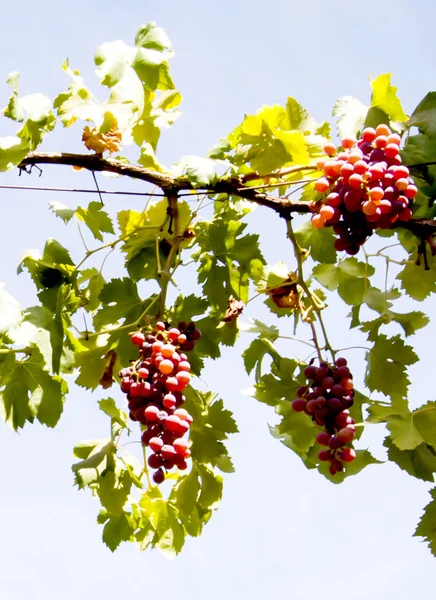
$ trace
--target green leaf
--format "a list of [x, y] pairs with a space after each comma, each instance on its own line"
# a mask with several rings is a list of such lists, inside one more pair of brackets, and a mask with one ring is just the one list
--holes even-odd
[[338, 293], [340, 296], [348, 305], [353, 306], [359, 304], [361, 304], [366, 293], [367, 287], [367, 281], [362, 278], [347, 278], [339, 284], [338, 289]]
[[310, 253], [313, 260], [323, 263], [329, 263], [334, 264], [337, 259], [337, 254], [333, 244], [334, 242], [334, 236], [331, 228], [327, 228], [317, 229], [312, 226], [310, 219], [296, 230], [295, 234], [296, 238], [301, 248], [310, 249]]
[[426, 443], [436, 447], [436, 402], [430, 401], [413, 412], [413, 420], [415, 426]]
[[[101, 83], [111, 88], [117, 87], [140, 108], [142, 114], [143, 104], [144, 88], [151, 90], [161, 89], [159, 90], [173, 89], [174, 85], [169, 73], [168, 60], [173, 54], [168, 46], [158, 48], [151, 40], [150, 33], [143, 34], [145, 29], [141, 28], [137, 35], [135, 47], [129, 46], [121, 41], [106, 43], [99, 47], [94, 58], [98, 75], [101, 79]], [[149, 23], [146, 27], [151, 32], [155, 27], [153, 23]]]
[[398, 121], [403, 122], [408, 120], [407, 116], [404, 112], [400, 102], [397, 96], [397, 87], [391, 85], [391, 74], [384, 74], [371, 81], [372, 93], [371, 106], [376, 107], [387, 113], [392, 121]]
[[103, 241], [103, 237], [102, 233], [109, 233], [114, 234], [113, 224], [107, 212], [103, 210], [100, 202], [93, 201], [95, 202], [90, 202], [87, 208], [79, 207], [77, 208], [76, 213], [77, 217], [85, 223], [97, 240]]
[[135, 526], [130, 515], [122, 511], [118, 516], [111, 515], [104, 528], [102, 537], [103, 541], [110, 550], [114, 552], [122, 542], [131, 541], [135, 530]]
[[188, 322], [192, 321], [193, 317], [204, 314], [208, 310], [209, 305], [206, 299], [191, 293], [190, 295], [185, 296], [179, 295], [174, 304], [174, 308], [172, 316], [174, 323], [181, 322]]
[[423, 537], [427, 543], [433, 555], [436, 556], [436, 488], [433, 488], [430, 492], [432, 500], [426, 507], [414, 534], [414, 536]]
[[181, 479], [174, 488], [175, 500], [178, 510], [186, 514], [190, 514], [195, 508], [198, 498], [200, 490], [200, 484], [197, 470], [194, 467], [189, 474]]
[[112, 419], [118, 423], [122, 427], [127, 429], [128, 425], [127, 420], [128, 416], [126, 412], [118, 408], [113, 398], [106, 398], [98, 401], [101, 410]]
[[49, 208], [54, 214], [60, 218], [66, 223], [67, 223], [72, 219], [76, 212], [76, 209], [70, 209], [65, 205], [57, 201], [49, 202]]
[[99, 297], [104, 306], [99, 309], [94, 318], [94, 325], [96, 330], [100, 330], [107, 325], [115, 325], [122, 319], [129, 321], [134, 321], [141, 313], [143, 302], [139, 296], [136, 285], [131, 279], [127, 278], [121, 279], [117, 278], [111, 280], [103, 286]]
[[107, 468], [99, 475], [96, 490], [102, 505], [109, 513], [117, 515], [121, 514], [129, 496], [132, 485], [132, 481], [128, 469], [124, 469], [120, 468], [122, 462], [116, 459], [117, 472]]
[[195, 467], [201, 479], [201, 490], [198, 502], [202, 508], [209, 510], [215, 509], [218, 505], [222, 497], [223, 485], [223, 478], [204, 465], [196, 464]]
[[404, 269], [396, 276], [401, 282], [401, 288], [411, 297], [416, 300], [421, 301], [428, 297], [432, 293], [436, 293], [436, 271], [435, 262], [434, 260], [430, 262], [431, 269], [427, 271], [420, 267], [419, 267], [412, 263], [407, 263]]
[[28, 152], [33, 151], [40, 145], [45, 135], [54, 129], [56, 119], [51, 110], [51, 100], [42, 94], [33, 94], [22, 97], [18, 96], [19, 80], [19, 73], [12, 73], [9, 77], [7, 83], [12, 87], [12, 96], [4, 112], [5, 116], [15, 121], [24, 123], [21, 129], [15, 135], [0, 138], [0, 171], [6, 171], [18, 165]]
[[215, 396], [211, 393], [203, 393], [188, 387], [185, 392], [186, 398], [186, 408], [193, 417], [194, 421], [191, 427], [190, 436], [192, 443], [191, 449], [193, 460], [198, 463], [207, 464], [214, 466], [218, 466], [220, 459], [228, 455], [227, 449], [222, 442], [227, 439], [229, 433], [235, 433], [239, 430], [229, 410], [224, 409], [222, 400], [217, 400]]
[[434, 474], [436, 471], [436, 453], [433, 447], [423, 443], [411, 450], [401, 450], [387, 437], [384, 444], [388, 449], [389, 460], [395, 462], [399, 467], [410, 475], [419, 479], [432, 482], [434, 481]]
[[44, 368], [45, 362], [41, 354], [36, 347], [32, 349], [32, 354], [23, 360], [17, 361], [15, 357], [2, 365], [8, 364], [7, 370], [2, 369], [2, 375], [0, 379], [0, 406], [5, 420], [15, 429], [22, 428], [26, 421], [33, 422], [36, 417], [39, 422], [53, 428], [59, 420], [63, 409], [63, 405], [68, 388], [66, 382], [60, 377], [56, 376], [52, 377]]
[[320, 430], [318, 426], [310, 419], [302, 413], [298, 413], [292, 410], [289, 400], [287, 403], [283, 402], [276, 409], [284, 416], [279, 425], [275, 427], [270, 427], [270, 431], [273, 436], [278, 439], [286, 446], [298, 454], [301, 458], [306, 459], [308, 451], [312, 448], [315, 443], [315, 439]]
[[388, 338], [384, 335], [379, 335], [370, 352], [366, 354], [367, 362], [367, 368], [365, 378], [365, 383], [371, 391], [377, 390], [388, 396], [393, 394], [406, 395], [409, 382], [406, 372], [406, 366], [413, 364], [419, 359], [410, 346], [406, 346], [399, 336]]
[[[244, 364], [247, 374], [250, 374], [252, 370], [256, 367], [256, 365], [262, 362], [262, 360], [266, 354], [271, 354], [273, 348], [271, 342], [260, 338], [254, 340], [244, 351], [242, 354]], [[277, 355], [277, 351], [275, 354]]]
[[341, 138], [349, 138], [356, 139], [359, 132], [363, 129], [368, 111], [368, 107], [363, 105], [360, 101], [353, 97], [348, 96], [338, 99], [334, 106], [332, 114], [337, 118], [337, 128]]
[[[100, 306], [101, 302], [99, 297], [102, 290], [106, 283], [105, 279], [97, 268], [93, 267], [88, 269], [81, 270], [77, 282], [80, 287], [81, 285], [81, 296], [86, 300], [86, 304], [84, 304], [84, 308], [88, 311], [93, 312]], [[82, 287], [84, 283], [88, 283], [86, 287]]]
[[436, 137], [436, 92], [429, 92], [418, 105], [413, 112], [408, 123], [409, 127], [418, 127], [421, 132], [430, 137]]
[[177, 178], [187, 178], [194, 187], [207, 187], [213, 184], [217, 179], [217, 166], [218, 162], [209, 158], [204, 158], [197, 156], [189, 155], [181, 158], [178, 162], [173, 165], [172, 172], [173, 176]]

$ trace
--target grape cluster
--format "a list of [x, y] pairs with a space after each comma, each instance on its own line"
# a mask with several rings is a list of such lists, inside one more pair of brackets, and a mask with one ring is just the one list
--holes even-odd
[[354, 390], [352, 375], [344, 358], [338, 358], [333, 366], [321, 361], [318, 367], [309, 364], [304, 370], [304, 374], [308, 381], [307, 385], [300, 386], [297, 391], [297, 397], [292, 403], [293, 410], [297, 412], [304, 412], [308, 415], [320, 426], [324, 428], [317, 436], [316, 441], [321, 445], [328, 448], [320, 451], [318, 456], [320, 461], [330, 461], [329, 472], [333, 475], [343, 470], [345, 463], [352, 462], [356, 456], [355, 450], [349, 446], [355, 437], [355, 423], [350, 414], [349, 408], [353, 405]]
[[158, 322], [154, 331], [145, 334], [141, 331], [134, 332], [131, 339], [132, 343], [138, 347], [140, 356], [131, 366], [120, 371], [121, 389], [127, 396], [131, 419], [140, 423], [144, 428], [141, 439], [143, 445], [149, 447], [153, 452], [148, 458], [148, 465], [154, 470], [153, 481], [158, 484], [165, 480], [165, 470], [171, 470], [174, 466], [183, 471], [187, 468], [186, 460], [191, 453], [184, 435], [189, 432], [192, 416], [182, 406], [185, 400], [183, 393], [190, 381], [190, 365], [185, 351], [192, 350], [201, 333], [193, 323], [179, 323], [178, 327], [169, 328], [164, 322]]
[[335, 242], [336, 251], [345, 251], [351, 255], [357, 254], [361, 246], [376, 228], [388, 229], [397, 221], [407, 222], [412, 216], [411, 205], [418, 190], [409, 174], [409, 169], [401, 164], [400, 149], [401, 137], [382, 124], [375, 129], [370, 127], [364, 129], [358, 141], [346, 138], [341, 141], [342, 149], [339, 153], [334, 144], [328, 144], [324, 149], [330, 160], [318, 160], [317, 167], [324, 171], [325, 176], [315, 181], [315, 191], [327, 194], [322, 205], [316, 204], [312, 222], [314, 227], [332, 226], [338, 238]]

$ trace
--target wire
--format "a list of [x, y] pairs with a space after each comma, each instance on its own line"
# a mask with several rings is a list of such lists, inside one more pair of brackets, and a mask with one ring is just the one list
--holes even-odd
[[0, 185], [0, 189], [11, 189], [33, 191], [49, 191], [62, 192], [85, 193], [119, 195], [142, 196], [152, 196], [165, 197], [165, 194], [161, 193], [137, 192], [120, 191], [110, 190], [85, 189], [65, 188], [43, 187], [22, 186], [11, 185]]

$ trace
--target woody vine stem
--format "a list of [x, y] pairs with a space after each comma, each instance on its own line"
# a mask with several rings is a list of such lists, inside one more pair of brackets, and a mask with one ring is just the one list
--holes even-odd
[[[303, 320], [311, 326], [313, 340], [319, 360], [322, 361], [322, 349], [330, 352], [333, 362], [335, 361], [335, 353], [329, 341], [326, 328], [322, 316], [322, 311], [325, 307], [324, 303], [311, 291], [304, 278], [304, 271], [303, 264], [305, 252], [300, 246], [296, 238], [292, 225], [292, 220], [287, 218], [287, 235], [292, 244], [297, 262], [298, 283], [305, 293], [310, 303], [310, 306]], [[314, 321], [311, 312], [315, 313], [317, 319], [324, 337], [324, 347], [320, 346]]]

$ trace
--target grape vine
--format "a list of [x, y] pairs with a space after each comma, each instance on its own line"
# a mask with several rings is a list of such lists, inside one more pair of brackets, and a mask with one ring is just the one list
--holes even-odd
[[[0, 286], [0, 413], [14, 431], [36, 422], [55, 428], [69, 394], [68, 376], [74, 375], [74, 384], [96, 394], [96, 406], [110, 422], [109, 437], [76, 443], [72, 468], [75, 484], [99, 498], [103, 542], [113, 551], [125, 541], [173, 555], [181, 552], [187, 536], [198, 537], [222, 499], [224, 475], [235, 471], [225, 441], [239, 429], [224, 401], [208, 389], [201, 376], [203, 367], [248, 334], [255, 335], [242, 352], [242, 363], [255, 381], [249, 395], [273, 408], [271, 434], [300, 457], [302, 463], [336, 484], [388, 459], [412, 477], [433, 483], [436, 470], [435, 401], [420, 406], [410, 394], [408, 368], [419, 360], [409, 339], [430, 322], [423, 310], [399, 311], [397, 306], [423, 301], [436, 292], [436, 170], [433, 147], [436, 142], [436, 95], [431, 93], [407, 116], [387, 73], [372, 80], [370, 106], [343, 97], [334, 107], [338, 144], [328, 122], [318, 122], [291, 96], [283, 106], [265, 106], [242, 122], [203, 157], [186, 155], [169, 168], [158, 160], [157, 151], [162, 128], [171, 126], [180, 114], [181, 97], [170, 74], [171, 43], [163, 30], [151, 22], [140, 28], [132, 46], [117, 41], [98, 48], [94, 65], [107, 99], [100, 102], [68, 60], [62, 67], [71, 84], [52, 100], [40, 94], [20, 97], [18, 73], [8, 76], [11, 96], [2, 114], [17, 126], [16, 134], [0, 138], [0, 170], [47, 177], [52, 168], [74, 167], [77, 179], [92, 172], [97, 200], [74, 208], [52, 201], [49, 210], [66, 224], [75, 223], [85, 252], [77, 260], [61, 242], [49, 237], [42, 251], [27, 250], [17, 270], [28, 274], [36, 287], [37, 304], [24, 309]], [[269, 242], [248, 217], [254, 208], [277, 216], [277, 232], [293, 247], [291, 256], [275, 255], [277, 262], [268, 265], [261, 248]], [[336, 348], [327, 305], [338, 302], [348, 306], [349, 327], [364, 340], [353, 348]], [[76, 128], [76, 139], [84, 142], [84, 153], [40, 152], [40, 144], [59, 126]], [[415, 533], [435, 551], [435, 490]], [[103, 202], [108, 193], [137, 194], [145, 201], [141, 211], [127, 207], [111, 212]], [[139, 192], [103, 189], [96, 175], [106, 172], [137, 181]], [[384, 448], [366, 448], [361, 435], [376, 424], [385, 428]], [[107, 279], [107, 265], [116, 252], [122, 256], [124, 266], [118, 277]], [[303, 351], [290, 357], [289, 343], [299, 343]], [[114, 397], [101, 397], [114, 385]], [[52, 187], [28, 186], [49, 193]], [[347, 354], [358, 347], [361, 358]], [[267, 314], [268, 324], [258, 318], [260, 312]]]

